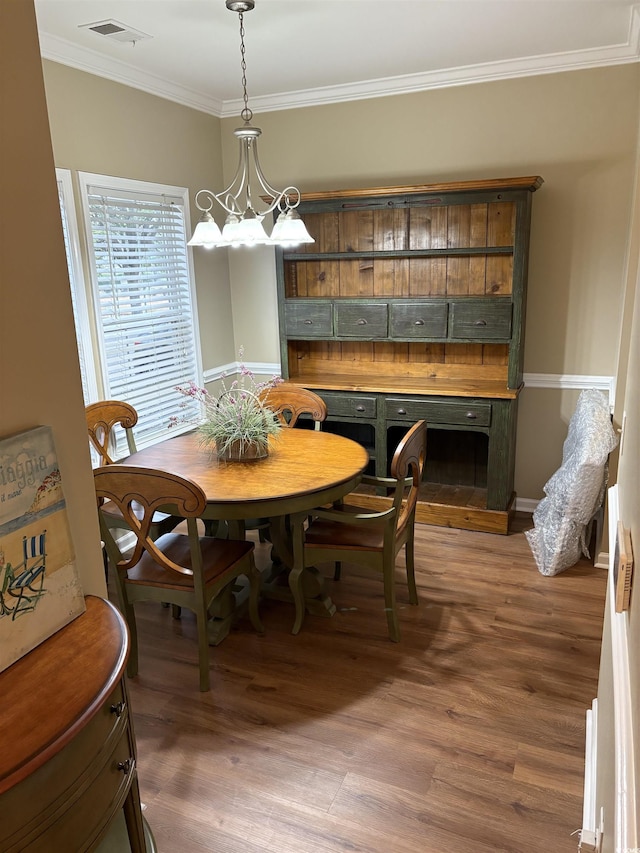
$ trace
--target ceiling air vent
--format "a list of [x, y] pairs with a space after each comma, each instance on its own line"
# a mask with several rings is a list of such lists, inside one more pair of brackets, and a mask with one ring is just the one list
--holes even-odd
[[141, 40], [152, 38], [149, 34], [144, 33], [126, 25], [114, 20], [105, 20], [103, 21], [82, 25], [78, 28], [88, 29], [100, 35], [104, 36], [113, 40], [128, 43], [134, 43]]

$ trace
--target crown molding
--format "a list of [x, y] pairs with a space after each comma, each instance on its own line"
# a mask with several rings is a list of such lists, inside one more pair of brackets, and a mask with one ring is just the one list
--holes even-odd
[[[628, 42], [600, 48], [534, 56], [504, 61], [456, 67], [429, 72], [363, 81], [350, 84], [252, 97], [252, 109], [257, 113], [324, 105], [404, 94], [443, 88], [636, 62], [640, 60], [640, 8], [636, 5], [631, 9]], [[95, 51], [79, 47], [66, 40], [40, 32], [41, 57], [76, 68], [222, 118], [239, 115], [243, 105], [242, 99], [221, 101], [154, 75], [141, 71], [127, 63], [108, 58]]]
[[41, 57], [113, 81], [221, 118], [223, 110], [223, 102], [209, 97], [203, 93], [182, 87], [168, 80], [140, 70], [127, 63], [107, 57], [96, 51], [80, 47], [66, 40], [41, 32], [39, 36]]
[[[640, 13], [635, 6], [632, 11], [630, 27], [630, 37], [628, 43], [601, 48], [543, 55], [489, 63], [484, 63], [396, 77], [358, 82], [353, 84], [331, 87], [325, 87], [261, 97], [251, 97], [255, 113], [323, 105], [425, 91], [429, 90], [511, 79], [636, 62], [640, 59]], [[222, 117], [238, 115], [242, 107], [242, 101], [238, 99], [232, 101], [224, 101]]]

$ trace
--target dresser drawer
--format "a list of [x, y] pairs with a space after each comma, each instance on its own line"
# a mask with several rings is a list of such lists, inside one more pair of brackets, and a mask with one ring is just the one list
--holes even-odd
[[403, 339], [420, 338], [446, 338], [447, 331], [448, 304], [444, 302], [409, 302], [405, 303], [391, 303], [390, 308], [390, 337]]
[[327, 405], [328, 412], [328, 416], [347, 417], [358, 417], [372, 419], [376, 417], [376, 405], [377, 401], [375, 397], [356, 395], [336, 394], [328, 392], [320, 392], [322, 397]]
[[428, 425], [439, 424], [482, 426], [487, 427], [491, 425], [491, 403], [471, 401], [467, 402], [459, 401], [424, 400], [413, 398], [389, 398], [385, 401], [385, 416], [387, 420], [397, 420], [414, 422], [422, 419], [426, 420]]
[[387, 336], [388, 314], [388, 307], [386, 303], [343, 303], [338, 302], [334, 303], [336, 335], [340, 337], [353, 337], [369, 339], [376, 338], [383, 338]]
[[483, 300], [457, 301], [452, 302], [450, 308], [449, 334], [452, 339], [463, 339], [480, 340], [487, 339], [509, 341], [511, 336], [512, 306], [510, 302], [491, 302], [488, 298]]
[[285, 332], [288, 337], [306, 338], [311, 337], [331, 337], [333, 332], [332, 325], [332, 306], [330, 302], [306, 300], [298, 302], [287, 302], [284, 309], [285, 325]]
[[[112, 753], [119, 756], [113, 766], [131, 756], [128, 709], [126, 705], [123, 687], [121, 681], [96, 715], [65, 748], [22, 782], [2, 795], [2, 810], [7, 815], [0, 826], [0, 851], [45, 851], [69, 849], [81, 849], [65, 846], [56, 847], [49, 833], [69, 819], [71, 813], [83, 814], [76, 805], [78, 797], [84, 796], [88, 782]], [[113, 780], [121, 786], [121, 774], [112, 774]], [[104, 814], [100, 809], [95, 815]], [[86, 827], [86, 815], [82, 819]]]
[[[102, 766], [91, 766], [89, 771], [95, 774], [92, 779], [85, 777], [72, 798], [54, 812], [44, 815], [31, 826], [24, 826], [2, 849], [8, 853], [50, 853], [54, 851], [65, 851], [93, 849], [93, 844], [115, 813], [122, 805], [135, 776], [136, 768], [128, 730], [124, 729], [120, 737], [113, 747]], [[38, 792], [34, 790], [32, 804], [38, 802]]]

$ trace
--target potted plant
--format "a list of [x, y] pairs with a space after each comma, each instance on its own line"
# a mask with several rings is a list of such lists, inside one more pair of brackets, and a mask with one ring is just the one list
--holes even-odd
[[[253, 373], [241, 362], [238, 378], [227, 387], [223, 377], [221, 393], [216, 397], [191, 381], [187, 386], [178, 386], [177, 390], [184, 395], [196, 399], [202, 404], [204, 417], [198, 426], [202, 444], [214, 450], [219, 458], [228, 460], [249, 461], [263, 458], [268, 455], [268, 441], [270, 435], [275, 435], [281, 430], [281, 425], [275, 413], [261, 402], [260, 393], [282, 381], [278, 376], [263, 382], [257, 382]], [[173, 423], [179, 423], [179, 417], [171, 418]], [[241, 359], [244, 351], [241, 347], [239, 354]]]

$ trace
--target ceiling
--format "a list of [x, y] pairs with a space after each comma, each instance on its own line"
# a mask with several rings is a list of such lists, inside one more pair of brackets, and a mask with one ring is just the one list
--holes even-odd
[[[640, 5], [626, 0], [255, 0], [255, 9], [244, 14], [249, 106], [256, 112], [338, 102], [491, 80], [640, 61]], [[135, 87], [221, 117], [240, 113], [242, 102], [239, 15], [226, 9], [225, 0], [35, 0], [42, 56]], [[92, 32], [86, 25], [113, 21], [125, 30], [123, 41]]]

